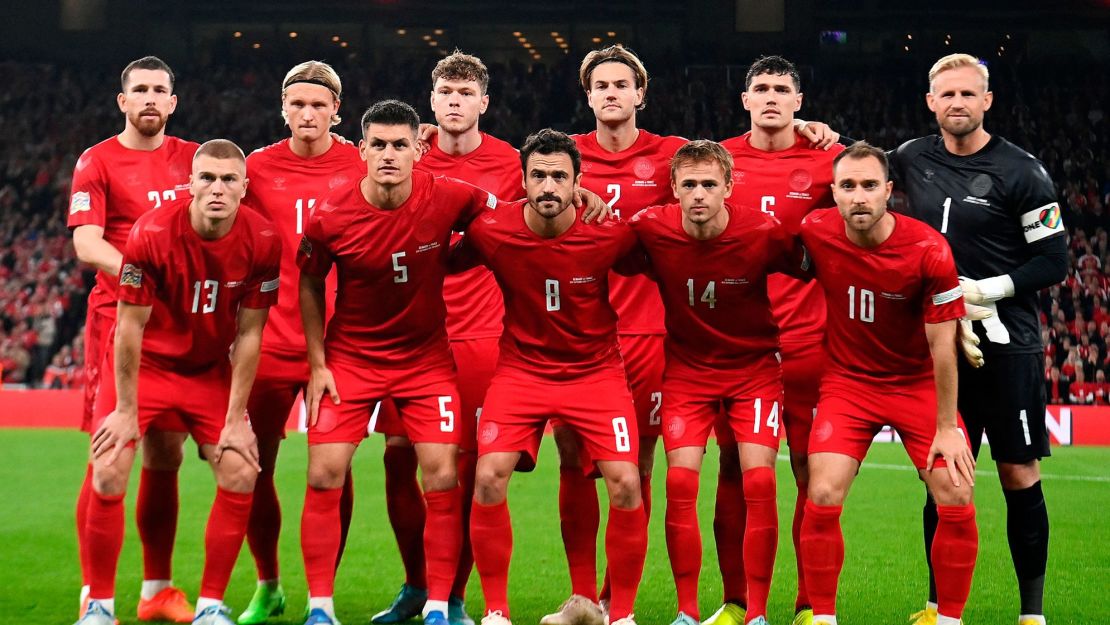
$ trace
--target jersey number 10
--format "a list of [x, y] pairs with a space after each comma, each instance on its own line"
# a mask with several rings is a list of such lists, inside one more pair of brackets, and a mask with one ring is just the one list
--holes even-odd
[[[873, 291], [866, 289], [859, 289], [858, 314], [858, 319], [863, 322], [870, 323], [874, 323], [875, 303], [875, 297]], [[850, 286], [848, 290], [849, 302], [849, 319], [857, 319], [856, 287]]]

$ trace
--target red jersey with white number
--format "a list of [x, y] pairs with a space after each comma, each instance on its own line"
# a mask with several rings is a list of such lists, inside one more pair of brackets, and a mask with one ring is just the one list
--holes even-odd
[[[785, 150], [771, 152], [752, 147], [749, 133], [721, 142], [734, 158], [732, 203], [738, 206], [760, 210], [776, 217], [793, 236], [798, 233], [802, 219], [812, 210], [833, 205], [831, 186], [833, 180], [832, 161], [845, 147], [835, 143], [828, 151], [810, 148], [807, 140], [798, 135], [793, 146]], [[822, 339], [825, 322], [825, 305], [820, 288], [816, 283], [803, 281], [780, 274], [769, 277], [768, 288], [782, 343], [816, 343]]]
[[299, 272], [296, 262], [296, 252], [307, 221], [314, 208], [331, 190], [345, 185], [365, 175], [366, 169], [356, 146], [339, 136], [332, 134], [333, 142], [329, 151], [313, 158], [303, 158], [293, 152], [287, 139], [252, 152], [246, 159], [249, 184], [244, 202], [269, 218], [282, 238], [281, 284], [277, 305], [271, 309], [263, 336], [263, 350], [294, 356], [301, 356], [307, 353], [299, 305]]
[[265, 217], [247, 207], [240, 207], [230, 231], [219, 239], [203, 239], [189, 223], [190, 199], [182, 199], [148, 213], [139, 218], [126, 242], [119, 280], [118, 301], [153, 308], [143, 334], [141, 366], [176, 372], [192, 372], [206, 369], [229, 359], [229, 349], [236, 338], [238, 308], [268, 308], [277, 302], [281, 249], [281, 237]]
[[[197, 143], [166, 135], [158, 149], [148, 151], [125, 148], [114, 135], [84, 151], [74, 167], [67, 225], [72, 229], [84, 225], [95, 225], [103, 228], [103, 239], [121, 252], [136, 219], [150, 210], [179, 199], [191, 197], [189, 186], [192, 159], [198, 147]], [[118, 281], [116, 277], [98, 270], [95, 285], [89, 295], [88, 306], [114, 318]]]
[[832, 376], [855, 384], [917, 382], [932, 379], [933, 367], [924, 324], [945, 322], [964, 316], [964, 304], [951, 251], [945, 238], [925, 223], [894, 213], [895, 229], [888, 239], [874, 248], [863, 248], [851, 242], [845, 232], [845, 224], [836, 208], [816, 210], [807, 216], [801, 225], [801, 238], [812, 259], [813, 269], [826, 298], [828, 320], [825, 344], [830, 364], [824, 380]]
[[463, 239], [457, 256], [465, 261], [476, 259], [490, 267], [499, 284], [506, 304], [505, 328], [500, 344], [499, 372], [508, 368], [522, 370], [551, 379], [568, 379], [610, 368], [623, 375], [624, 371], [617, 341], [617, 315], [610, 302], [609, 275], [614, 264], [628, 254], [635, 244], [635, 238], [627, 224], [612, 219], [600, 224], [584, 224], [577, 218], [567, 231], [555, 238], [544, 238], [534, 233], [523, 220], [527, 199], [500, 206], [496, 212], [475, 220]]
[[[416, 164], [416, 169], [434, 174], [454, 177], [488, 191], [503, 201], [514, 201], [524, 196], [519, 152], [509, 144], [485, 133], [481, 133], [481, 142], [478, 148], [467, 154], [459, 156], [450, 155], [441, 150], [436, 142]], [[500, 290], [490, 271], [484, 267], [476, 267], [463, 273], [448, 275], [444, 282], [444, 298], [447, 310], [447, 332], [451, 340], [494, 338], [501, 336], [504, 305]]]
[[[676, 152], [687, 140], [676, 136], [659, 136], [641, 129], [634, 144], [622, 152], [609, 152], [598, 143], [596, 131], [572, 136], [581, 152], [581, 186], [599, 195], [619, 216], [623, 214], [627, 218], [646, 207], [670, 203], [675, 199], [670, 184], [670, 161]], [[663, 307], [656, 286], [645, 276], [627, 277], [613, 274], [611, 278], [612, 302], [619, 317], [619, 333], [627, 335], [664, 334]]]
[[335, 313], [326, 326], [325, 343], [326, 358], [351, 364], [393, 368], [414, 366], [424, 361], [437, 366], [451, 361], [445, 326], [443, 286], [452, 231], [464, 230], [479, 213], [495, 207], [497, 201], [492, 194], [457, 180], [415, 171], [412, 175], [412, 192], [408, 199], [395, 209], [383, 210], [369, 203], [361, 191], [361, 178], [333, 191], [318, 205], [308, 221], [296, 258], [301, 271], [323, 279], [334, 264], [339, 272]]
[[774, 217], [758, 211], [724, 205], [730, 216], [724, 231], [713, 239], [699, 240], [690, 236], [682, 227], [682, 211], [679, 203], [648, 208], [633, 217], [630, 224], [646, 254], [666, 311], [666, 332], [665, 347], [669, 374], [679, 365], [687, 372], [691, 369], [700, 374], [722, 369], [734, 370], [760, 366], [779, 349], [778, 329], [773, 318], [767, 291], [768, 274], [775, 272], [803, 273], [805, 261], [801, 246]]

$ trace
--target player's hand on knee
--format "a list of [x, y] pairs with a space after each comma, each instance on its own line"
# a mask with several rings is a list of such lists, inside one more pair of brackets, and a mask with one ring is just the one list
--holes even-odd
[[228, 420], [221, 432], [216, 451], [214, 462], [219, 465], [226, 451], [234, 451], [244, 458], [251, 467], [257, 472], [261, 472], [257, 440], [249, 421], [245, 418], [233, 418]]
[[932, 471], [934, 462], [937, 457], [941, 457], [945, 460], [948, 474], [954, 486], [959, 487], [964, 481], [973, 487], [974, 483], [975, 460], [962, 430], [957, 427], [939, 429], [930, 448], [927, 460], [926, 471]]
[[117, 409], [108, 415], [102, 425], [95, 433], [92, 439], [92, 449], [93, 457], [98, 459], [110, 453], [104, 464], [110, 465], [117, 459], [124, 448], [130, 443], [140, 438], [137, 414]]
[[595, 220], [599, 223], [603, 223], [614, 215], [613, 209], [598, 195], [584, 188], [580, 188], [574, 195], [574, 204], [576, 208], [583, 209], [582, 219], [583, 223], [590, 223]]
[[337, 405], [341, 402], [332, 373], [325, 367], [312, 369], [308, 386], [308, 406], [309, 410], [308, 421], [308, 426], [314, 426], [318, 420], [320, 403], [324, 395], [328, 395], [333, 403]]
[[794, 124], [795, 131], [804, 138], [808, 140], [813, 148], [827, 150], [840, 139], [840, 134], [832, 130], [828, 125], [821, 122], [809, 122], [799, 119], [795, 119]]

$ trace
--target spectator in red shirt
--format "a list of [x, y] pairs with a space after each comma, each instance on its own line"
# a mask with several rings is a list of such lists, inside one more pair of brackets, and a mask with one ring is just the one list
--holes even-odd
[[1094, 404], [1095, 398], [1095, 385], [1087, 382], [1082, 368], [1075, 369], [1075, 377], [1073, 382], [1069, 385], [1068, 396], [1070, 403], [1077, 405], [1090, 405]]
[[1068, 404], [1067, 381], [1061, 378], [1061, 373], [1059, 367], [1052, 367], [1048, 380], [1046, 380], [1046, 393], [1049, 404]]

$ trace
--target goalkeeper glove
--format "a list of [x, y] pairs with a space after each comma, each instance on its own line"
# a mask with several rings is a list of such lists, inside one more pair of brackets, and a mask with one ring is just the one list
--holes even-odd
[[966, 303], [974, 305], [990, 304], [1004, 298], [1014, 296], [1014, 284], [1009, 275], [1005, 274], [979, 280], [974, 280], [964, 277], [959, 277], [959, 283], [963, 291], [964, 298]]
[[959, 320], [958, 333], [961, 349], [965, 359], [974, 368], [982, 367], [985, 363], [984, 355], [978, 347], [980, 340], [973, 330], [972, 321], [981, 320], [992, 317], [994, 313], [988, 308], [971, 304], [965, 302], [965, 316]]

